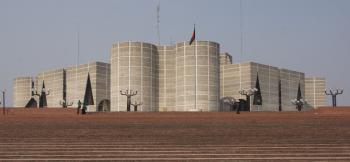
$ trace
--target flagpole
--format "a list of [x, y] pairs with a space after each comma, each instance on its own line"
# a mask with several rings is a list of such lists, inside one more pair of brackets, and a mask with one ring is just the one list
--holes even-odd
[[77, 46], [77, 56], [76, 69], [75, 84], [75, 94], [76, 100], [79, 100], [78, 93], [78, 82], [77, 84], [78, 80], [78, 69], [79, 63], [80, 49], [79, 34], [79, 29], [76, 34]]
[[[198, 78], [198, 64], [197, 60], [198, 62], [197, 57], [197, 40], [195, 40], [195, 54], [196, 68], [196, 72], [195, 85], [196, 83], [195, 88], [195, 107], [196, 111], [198, 111], [197, 106], [197, 92]], [[196, 23], [195, 25], [194, 23], [194, 33], [195, 31]]]
[[157, 33], [158, 41], [158, 45], [160, 45], [160, 0], [158, 1], [157, 10]]
[[79, 58], [80, 52], [80, 48], [79, 45], [80, 47], [79, 36], [79, 30], [77, 33], [77, 67], [79, 64]]

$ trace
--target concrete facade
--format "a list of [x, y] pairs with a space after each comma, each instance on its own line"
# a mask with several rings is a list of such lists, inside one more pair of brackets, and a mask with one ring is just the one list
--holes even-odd
[[[31, 81], [33, 80], [35, 83], [35, 90], [40, 94], [43, 82], [44, 80], [46, 91], [49, 91], [49, 95], [46, 96], [47, 100], [47, 107], [62, 107], [61, 103], [63, 100], [63, 93], [64, 75], [66, 78], [66, 91], [68, 104], [69, 103], [73, 102], [73, 105], [68, 107], [77, 107], [78, 100], [83, 101], [85, 90], [88, 71], [90, 74], [90, 76], [95, 105], [88, 106], [88, 111], [98, 111], [99, 106], [101, 106], [101, 101], [109, 100], [105, 102], [109, 102], [110, 94], [110, 65], [106, 63], [98, 62], [94, 62], [86, 64], [65, 68], [47, 71], [40, 73], [35, 77], [36, 79], [34, 80], [30, 77], [19, 77], [14, 80], [14, 94], [13, 99], [14, 107], [24, 107], [27, 103], [31, 97]], [[34, 96], [37, 102], [39, 102], [38, 97]]]
[[110, 102], [110, 66], [108, 63], [98, 62], [91, 62], [91, 63], [65, 68], [66, 72], [67, 92], [67, 99], [68, 103], [73, 101], [73, 105], [69, 107], [77, 107], [78, 100], [83, 102], [87, 78], [89, 72], [90, 77], [94, 103], [94, 105], [88, 106], [88, 111], [98, 111], [99, 105], [100, 107], [103, 101]]
[[34, 79], [33, 78], [28, 76], [29, 77], [18, 77], [13, 80], [13, 107], [24, 107], [28, 102], [31, 98], [31, 89], [32, 81], [34, 81]]
[[327, 105], [326, 100], [326, 96], [324, 90], [325, 92], [326, 86], [326, 79], [323, 77], [306, 77], [305, 80], [305, 98], [307, 102], [307, 106], [312, 108], [316, 108], [320, 107], [325, 106]]
[[279, 107], [278, 98], [278, 93], [279, 69], [275, 67], [256, 63], [252, 62], [244, 62], [246, 63], [233, 64], [221, 65], [221, 97], [232, 97], [236, 99], [236, 100], [241, 99], [246, 99], [246, 96], [241, 95], [239, 92], [241, 90], [246, 90], [250, 89], [255, 88], [257, 75], [259, 76], [259, 80], [261, 91], [262, 99], [263, 103], [262, 106], [256, 106], [252, 105], [253, 103], [253, 95], [251, 98], [251, 111], [278, 111], [278, 105]]
[[[250, 104], [251, 111], [279, 111], [279, 81], [281, 81], [281, 102], [282, 111], [296, 111], [295, 106], [291, 102], [291, 100], [296, 99], [299, 82], [301, 86], [301, 90], [303, 98], [305, 93], [305, 85], [304, 83], [305, 77], [304, 73], [294, 71], [285, 69], [280, 69], [276, 67], [271, 66], [252, 62], [244, 62], [246, 63], [232, 64], [225, 64], [221, 65], [220, 77], [221, 87], [221, 98], [226, 97], [232, 97], [236, 99], [247, 99], [238, 92], [241, 90], [246, 90], [250, 89], [255, 88], [257, 76], [259, 76], [259, 81], [260, 85], [263, 104], [258, 106], [259, 105], [253, 105], [253, 96], [251, 97]], [[222, 54], [221, 58], [223, 58], [227, 54]]]
[[178, 43], [174, 45], [162, 46], [158, 46], [147, 43], [139, 42], [125, 42], [114, 44], [111, 50], [111, 77], [112, 81], [111, 86], [111, 100], [113, 111], [126, 111], [126, 97], [120, 95], [120, 90], [124, 91], [127, 89], [139, 92], [132, 99], [133, 101], [142, 102], [141, 111], [217, 111], [219, 103], [219, 44], [207, 41], [196, 41], [191, 45], [187, 42]]
[[225, 65], [232, 64], [233, 63], [232, 56], [228, 53], [221, 53], [220, 56], [220, 66]]
[[158, 57], [159, 61], [156, 63], [159, 70], [158, 71], [158, 94], [157, 92], [158, 97], [159, 107], [159, 111], [176, 111], [177, 109], [175, 93], [176, 93], [176, 53], [175, 46], [171, 45], [167, 45], [169, 46], [157, 46], [158, 52]]
[[157, 77], [158, 71], [157, 66], [159, 66], [158, 61], [158, 52], [156, 46], [148, 43], [138, 42], [121, 42], [113, 45], [111, 51], [111, 111], [126, 111], [126, 107], [127, 97], [120, 94], [120, 91], [132, 90], [137, 91], [137, 95], [136, 95], [131, 98], [133, 104], [135, 101], [143, 103], [140, 107], [140, 111], [158, 111], [157, 87], [158, 85], [157, 81]]
[[[137, 95], [133, 96], [131, 102], [143, 103], [137, 111], [220, 111], [220, 99], [226, 97], [232, 97], [236, 100], [247, 98], [238, 93], [240, 90], [255, 88], [257, 75], [259, 80], [263, 104], [259, 106], [253, 105], [253, 95], [250, 101], [250, 111], [279, 111], [279, 107], [283, 111], [296, 111], [295, 107], [290, 101], [297, 98], [298, 86], [300, 84], [303, 98], [310, 103], [308, 107], [316, 107], [325, 105], [325, 101], [323, 91], [325, 87], [325, 81], [320, 78], [306, 78], [304, 73], [252, 62], [245, 62], [232, 64], [232, 56], [227, 53], [220, 54], [220, 46], [217, 42], [205, 41], [194, 41], [190, 46], [188, 42], [182, 42], [170, 45], [158, 45], [142, 42], [122, 42], [113, 44], [110, 50], [110, 63], [96, 62], [48, 71], [40, 73], [35, 77], [35, 87], [40, 94], [42, 84], [45, 80], [46, 90], [50, 90], [47, 100], [48, 107], [62, 107], [60, 103], [63, 99], [63, 94], [65, 90], [68, 103], [73, 102], [72, 108], [77, 107], [78, 100], [83, 100], [88, 72], [90, 75], [94, 104], [88, 107], [88, 111], [126, 111], [127, 97], [119, 93], [128, 90], [137, 91]], [[14, 91], [13, 102], [15, 107], [24, 107], [31, 97], [31, 77], [17, 77], [13, 83]], [[64, 91], [64, 82], [67, 87]]]
[[282, 104], [282, 111], [296, 111], [296, 106], [292, 104], [291, 100], [293, 100], [297, 98], [298, 88], [299, 82], [301, 88], [302, 98], [305, 99], [305, 74], [301, 72], [294, 71], [285, 69], [280, 69], [281, 90]]
[[218, 43], [206, 41], [196, 41], [191, 45], [189, 45], [188, 42], [178, 43], [176, 46], [176, 94], [177, 111], [218, 111], [219, 107], [220, 83], [220, 73], [219, 58], [220, 48]]
[[[62, 107], [60, 104], [63, 98], [63, 85], [64, 69], [56, 69], [58, 70], [53, 70], [40, 73], [36, 76], [35, 84], [36, 86], [36, 91], [40, 94], [42, 87], [43, 82], [44, 80], [46, 92], [47, 91], [49, 91], [49, 95], [46, 96], [47, 102], [48, 107]], [[37, 96], [35, 96], [36, 100], [39, 101]]]

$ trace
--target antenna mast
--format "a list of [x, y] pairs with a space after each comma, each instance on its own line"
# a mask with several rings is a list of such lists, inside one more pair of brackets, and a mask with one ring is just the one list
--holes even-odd
[[242, 16], [243, 18], [242, 4], [242, 0], [240, 0], [240, 41], [241, 45], [240, 50], [241, 55], [243, 55], [243, 20]]
[[79, 64], [79, 58], [80, 52], [79, 49], [80, 51], [79, 47], [80, 49], [79, 45], [80, 47], [79, 36], [79, 31], [77, 31], [77, 36], [76, 34], [77, 38], [77, 67]]
[[158, 1], [157, 10], [157, 31], [158, 43], [160, 46], [160, 0]]
[[77, 59], [75, 73], [75, 94], [76, 100], [78, 100], [78, 96], [77, 98], [78, 92], [78, 82], [77, 84], [78, 80], [78, 71], [79, 61], [80, 49], [79, 45], [80, 47], [79, 43], [80, 45], [79, 38], [79, 29], [76, 34], [77, 44]]

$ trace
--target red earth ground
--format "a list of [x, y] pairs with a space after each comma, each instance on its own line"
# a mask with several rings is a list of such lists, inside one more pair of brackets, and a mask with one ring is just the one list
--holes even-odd
[[124, 161], [214, 161], [350, 161], [350, 107], [340, 108], [320, 108], [316, 110], [304, 112], [242, 112], [238, 114], [231, 112], [129, 112], [107, 113], [92, 113], [85, 115], [77, 115], [75, 109], [60, 109], [56, 108], [32, 109], [13, 108], [8, 111], [6, 115], [0, 114], [0, 161], [25, 160], [37, 161], [42, 160], [73, 161], [115, 161], [119, 160]]

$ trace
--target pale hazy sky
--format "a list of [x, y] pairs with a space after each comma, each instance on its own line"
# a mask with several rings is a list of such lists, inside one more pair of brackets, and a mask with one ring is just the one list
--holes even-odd
[[[221, 44], [221, 52], [229, 52], [233, 57], [234, 62], [252, 61], [304, 72], [309, 76], [325, 76], [328, 88], [337, 87], [344, 88], [344, 94], [338, 97], [338, 105], [350, 105], [350, 78], [348, 68], [350, 53], [350, 0], [243, 0], [244, 53], [240, 55], [240, 37], [239, 0], [161, 0], [160, 29], [162, 43], [179, 42], [190, 39], [194, 23], [196, 23], [197, 40], [208, 40], [215, 41]], [[80, 31], [80, 63], [97, 60], [107, 62], [109, 57], [109, 50], [113, 42], [124, 41], [134, 41], [157, 42], [156, 27], [156, 7], [159, 0], [0, 0], [0, 89], [7, 89], [7, 103], [12, 105], [12, 80], [18, 76], [33, 76], [42, 71], [70, 66], [76, 64], [76, 32]]]

